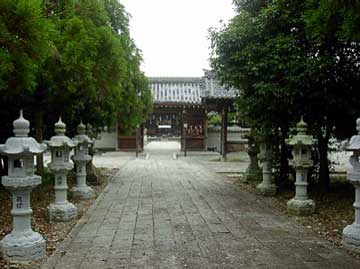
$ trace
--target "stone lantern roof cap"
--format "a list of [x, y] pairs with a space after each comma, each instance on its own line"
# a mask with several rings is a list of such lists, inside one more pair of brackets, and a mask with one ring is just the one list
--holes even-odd
[[22, 110], [21, 109], [19, 118], [13, 122], [15, 136], [8, 138], [5, 144], [0, 147], [0, 152], [4, 155], [8, 155], [31, 154], [39, 154], [44, 152], [47, 148], [46, 144], [41, 144], [37, 142], [34, 138], [27, 136], [30, 131], [30, 124], [28, 120], [24, 119]]
[[350, 141], [346, 146], [345, 144], [344, 150], [349, 151], [353, 151], [360, 150], [360, 119], [359, 117], [356, 121], [356, 129], [358, 132], [358, 134], [351, 137]]
[[78, 126], [77, 125], [77, 130], [78, 134], [85, 134], [86, 128], [87, 127], [83, 124], [82, 120]]
[[305, 122], [304, 121], [302, 116], [300, 122], [298, 122], [296, 126], [297, 132], [302, 134], [306, 134], [308, 126], [309, 125]]
[[18, 119], [13, 122], [13, 127], [14, 127], [13, 131], [16, 137], [27, 137], [30, 131], [30, 122], [23, 117], [23, 110], [20, 110], [20, 115]]
[[66, 146], [70, 148], [72, 148], [76, 146], [76, 143], [68, 137], [65, 135], [66, 129], [66, 124], [62, 122], [61, 117], [60, 117], [58, 122], [56, 123], [55, 124], [55, 133], [56, 135], [51, 137], [50, 141], [48, 143], [50, 147], [62, 147]]
[[316, 141], [311, 135], [307, 135], [308, 124], [301, 118], [300, 122], [297, 123], [296, 128], [297, 134], [286, 140], [287, 144], [291, 146], [299, 145], [299, 146], [303, 145], [304, 146], [310, 146], [314, 145], [315, 141]]
[[55, 123], [55, 133], [60, 135], [61, 134], [65, 134], [66, 130], [66, 125], [64, 122], [63, 123], [60, 115], [58, 122]]

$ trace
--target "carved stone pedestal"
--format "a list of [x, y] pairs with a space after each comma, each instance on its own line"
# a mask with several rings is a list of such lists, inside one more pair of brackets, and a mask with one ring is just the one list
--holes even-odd
[[268, 196], [274, 196], [276, 193], [277, 188], [273, 181], [272, 176], [272, 153], [271, 146], [268, 146], [264, 145], [261, 147], [262, 155], [261, 153], [261, 158], [263, 163], [262, 172], [262, 182], [257, 186], [257, 190], [261, 195]]
[[71, 190], [73, 196], [82, 199], [89, 199], [93, 197], [94, 197], [94, 192], [92, 188], [86, 184], [86, 164], [87, 160], [81, 161], [83, 160], [77, 160], [76, 163], [76, 169], [77, 167], [76, 176], [77, 181], [76, 186], [74, 186]]
[[66, 222], [77, 217], [77, 207], [72, 203], [67, 200], [67, 189], [68, 191], [66, 171], [62, 174], [57, 174], [55, 177], [55, 187], [54, 187], [56, 194], [56, 201], [48, 206], [49, 217], [51, 221], [62, 222]]
[[308, 187], [307, 178], [307, 169], [299, 170], [299, 168], [296, 172], [296, 183], [295, 181], [296, 189], [296, 193], [295, 197], [288, 201], [287, 205], [288, 207], [288, 212], [295, 215], [304, 216], [310, 215], [314, 213], [315, 211], [315, 202], [311, 199], [308, 198], [307, 193], [307, 185]]

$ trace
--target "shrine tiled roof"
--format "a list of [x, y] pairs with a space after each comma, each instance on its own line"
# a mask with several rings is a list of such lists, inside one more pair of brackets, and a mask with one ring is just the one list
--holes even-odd
[[231, 89], [227, 89], [220, 85], [220, 83], [216, 80], [211, 71], [205, 71], [205, 77], [150, 77], [151, 90], [155, 104], [165, 104], [169, 105], [174, 104], [180, 104], [201, 105], [203, 99], [234, 99], [236, 96], [236, 91]]
[[[244, 128], [236, 125], [234, 126], [228, 126], [228, 129], [227, 129], [229, 133], [246, 133], [250, 132], [250, 128]], [[211, 132], [221, 132], [221, 126], [210, 126], [212, 127], [208, 127], [208, 131]]]
[[165, 103], [169, 104], [173, 103], [196, 104], [201, 104], [201, 88], [200, 86], [201, 82], [201, 78], [190, 78], [159, 77], [155, 78], [149, 78], [151, 86], [151, 89], [155, 105]]
[[202, 96], [203, 99], [232, 99], [236, 98], [237, 94], [237, 92], [235, 89], [227, 88], [221, 85], [219, 81], [215, 78], [215, 76], [214, 72], [207, 70], [205, 70], [205, 76], [203, 77], [204, 81], [204, 86]]

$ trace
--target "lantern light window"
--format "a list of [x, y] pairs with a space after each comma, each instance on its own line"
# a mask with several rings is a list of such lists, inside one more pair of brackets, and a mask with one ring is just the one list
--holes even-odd
[[14, 163], [14, 168], [23, 168], [24, 167], [24, 163], [22, 159], [16, 159], [15, 161], [14, 159], [13, 165]]
[[58, 158], [62, 158], [62, 151], [56, 151], [55, 155], [57, 159]]

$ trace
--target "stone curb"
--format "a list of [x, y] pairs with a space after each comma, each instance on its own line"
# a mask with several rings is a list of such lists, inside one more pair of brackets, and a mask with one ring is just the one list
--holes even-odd
[[87, 222], [92, 214], [99, 204], [103, 199], [106, 193], [109, 191], [110, 185], [114, 180], [121, 172], [121, 169], [125, 166], [127, 161], [120, 169], [111, 179], [108, 184], [99, 195], [92, 205], [88, 208], [81, 218], [68, 234], [64, 240], [64, 241], [59, 244], [55, 252], [49, 257], [47, 259], [44, 264], [38, 268], [45, 269], [51, 269], [55, 268], [59, 260], [66, 254], [66, 250], [73, 239], [80, 231]]

